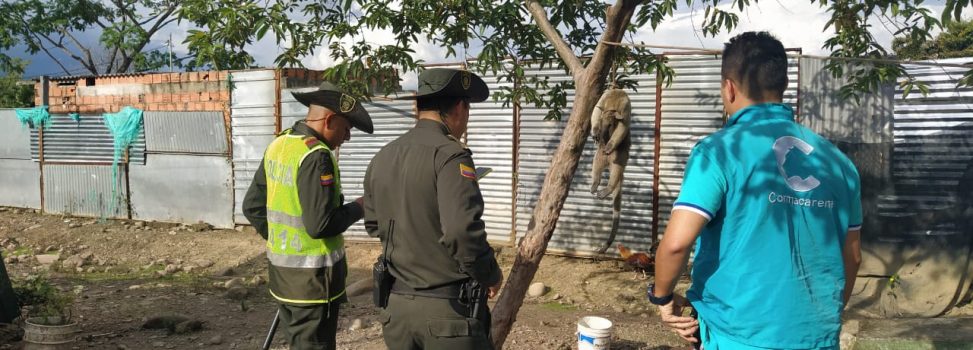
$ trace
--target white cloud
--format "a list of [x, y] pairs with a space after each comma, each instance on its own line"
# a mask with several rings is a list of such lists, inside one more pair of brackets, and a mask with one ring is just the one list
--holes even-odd
[[[778, 1], [754, 3], [741, 14], [738, 27], [731, 33], [722, 33], [715, 37], [704, 37], [700, 30], [705, 7], [697, 5], [695, 11], [684, 8], [665, 21], [654, 31], [648, 26], [641, 28], [633, 39], [651, 44], [711, 48], [719, 48], [732, 36], [744, 31], [765, 30], [775, 34], [786, 47], [801, 48], [805, 54], [828, 54], [822, 47], [826, 39], [832, 35], [832, 30], [825, 31], [824, 26], [829, 17], [825, 8], [807, 1]], [[458, 57], [446, 57], [447, 50], [423, 39], [413, 47], [415, 58], [428, 63], [461, 62], [463, 58], [477, 56], [480, 46], [471, 47], [466, 53], [462, 48], [457, 49]], [[178, 57], [188, 54], [188, 46], [183, 43], [193, 25], [185, 21], [162, 29], [145, 48], [164, 48], [171, 34], [174, 43], [173, 50]], [[289, 39], [278, 45], [271, 34], [246, 48], [253, 55], [258, 66], [271, 67], [283, 48], [290, 46]], [[335, 64], [327, 43], [322, 43], [313, 54], [301, 60], [310, 69], [323, 69]], [[897, 30], [891, 25], [883, 26], [879, 18], [872, 18], [869, 22], [872, 26], [872, 33], [880, 44], [889, 48], [893, 31]], [[394, 44], [394, 34], [387, 30], [373, 30], [365, 33], [365, 37], [374, 44]], [[55, 70], [52, 62], [42, 56], [34, 55], [34, 61], [28, 69], [28, 73], [45, 72]], [[404, 89], [414, 89], [416, 84], [416, 73], [402, 73]], [[927, 2], [927, 6], [937, 18], [943, 9], [942, 0]], [[88, 40], [94, 41], [100, 32], [92, 31]], [[973, 18], [973, 11], [966, 11], [963, 18]], [[396, 7], [400, 4], [395, 1], [391, 6]], [[346, 47], [350, 47], [350, 40], [346, 40]], [[726, 4], [720, 8], [728, 8]]]
[[[721, 9], [738, 13], [740, 20], [737, 27], [731, 33], [721, 33], [715, 37], [705, 37], [700, 29], [705, 13], [705, 6], [697, 5], [695, 10], [683, 9], [671, 18], [666, 20], [654, 31], [648, 26], [640, 29], [634, 40], [657, 45], [682, 46], [718, 49], [734, 35], [747, 31], [768, 31], [778, 37], [787, 48], [801, 48], [805, 54], [824, 55], [830, 53], [822, 47], [826, 40], [834, 34], [833, 28], [823, 28], [830, 17], [825, 7], [805, 1], [788, 1], [785, 6], [781, 1], [756, 3], [739, 13], [726, 4], [720, 6]], [[878, 17], [869, 18], [872, 34], [880, 45], [890, 49], [893, 33], [896, 29], [894, 25], [888, 23], [884, 26]], [[944, 6], [939, 4], [926, 5], [937, 18]], [[967, 18], [973, 17], [973, 12], [968, 12], [963, 16]]]
[[[419, 42], [411, 48], [414, 50], [413, 58], [428, 63], [460, 62], [463, 58], [452, 57], [446, 58], [447, 50], [441, 46], [431, 43], [423, 38], [420, 38]], [[335, 60], [331, 56], [330, 44], [321, 44], [313, 55], [304, 58], [302, 61], [307, 68], [312, 69], [321, 70], [329, 67], [335, 64]], [[369, 43], [377, 45], [388, 45], [395, 44], [394, 34], [389, 30], [366, 30], [364, 35]], [[405, 90], [415, 90], [417, 83], [417, 74], [413, 72], [407, 72], [401, 75], [402, 80], [401, 84]], [[347, 49], [351, 47], [352, 39], [347, 39], [342, 41], [344, 47]], [[457, 55], [464, 55], [463, 49], [457, 49]]]

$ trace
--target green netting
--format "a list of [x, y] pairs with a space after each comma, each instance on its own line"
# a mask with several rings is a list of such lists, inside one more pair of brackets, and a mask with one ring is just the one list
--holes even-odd
[[80, 114], [78, 113], [69, 113], [69, 117], [76, 122], [80, 122]]
[[22, 125], [34, 128], [44, 127], [46, 128], [50, 126], [50, 116], [47, 105], [33, 108], [28, 108], [16, 109], [15, 112]]
[[117, 194], [118, 180], [118, 168], [122, 155], [135, 140], [138, 136], [142, 126], [143, 114], [141, 110], [131, 107], [124, 107], [120, 112], [112, 114], [103, 114], [103, 119], [105, 124], [113, 136], [114, 144], [114, 148], [112, 172], [112, 198], [107, 216], [115, 213], [115, 205], [119, 202], [119, 198]]

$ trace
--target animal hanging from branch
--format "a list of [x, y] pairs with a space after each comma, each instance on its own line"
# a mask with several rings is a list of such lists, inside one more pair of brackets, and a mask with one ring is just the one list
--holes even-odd
[[[622, 186], [624, 171], [628, 163], [631, 144], [630, 130], [631, 118], [631, 102], [627, 93], [623, 90], [612, 87], [605, 91], [597, 103], [591, 116], [591, 134], [597, 144], [597, 148], [592, 168], [592, 182], [591, 193], [603, 199], [612, 196], [612, 221], [610, 234], [606, 242], [599, 249], [598, 253], [604, 253], [611, 245], [616, 235], [620, 220], [622, 197]], [[603, 173], [606, 168], [609, 169], [609, 177], [607, 186], [599, 191]]]

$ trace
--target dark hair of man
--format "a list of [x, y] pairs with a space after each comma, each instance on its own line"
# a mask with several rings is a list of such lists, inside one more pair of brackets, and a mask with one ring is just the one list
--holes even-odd
[[746, 32], [732, 38], [725, 45], [722, 58], [721, 74], [723, 79], [730, 79], [737, 83], [744, 94], [751, 99], [757, 102], [782, 99], [788, 83], [787, 70], [787, 59], [785, 50], [781, 42], [772, 35], [763, 31], [761, 32]]
[[432, 97], [430, 98], [421, 98], [417, 99], [417, 107], [418, 111], [436, 111], [446, 116], [449, 110], [458, 103], [466, 100], [466, 97]]

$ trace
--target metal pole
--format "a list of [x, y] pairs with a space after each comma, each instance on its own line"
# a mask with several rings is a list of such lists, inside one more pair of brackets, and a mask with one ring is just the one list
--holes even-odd
[[[40, 206], [41, 212], [45, 212], [46, 208], [44, 185], [44, 131], [42, 126], [34, 125], [38, 134], [38, 163], [40, 175], [39, 177], [40, 187]], [[49, 90], [50, 82], [48, 76], [40, 76], [41, 88], [40, 94], [41, 100], [40, 107], [47, 107], [49, 104]]]
[[173, 71], [173, 67], [172, 56], [173, 58], [172, 49], [172, 35], [170, 32], [168, 43], [169, 63], [169, 69], [171, 73]]
[[280, 310], [279, 307], [276, 313], [270, 329], [263, 345], [262, 350], [269, 350], [275, 334], [278, 326], [280, 318], [279, 317]]

